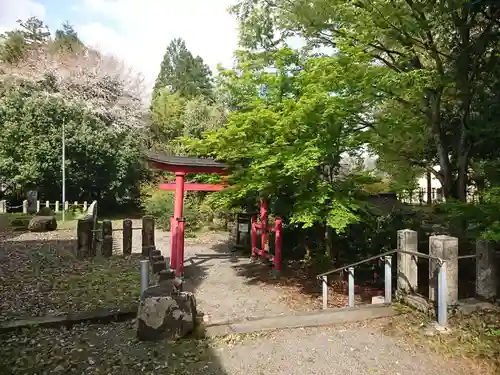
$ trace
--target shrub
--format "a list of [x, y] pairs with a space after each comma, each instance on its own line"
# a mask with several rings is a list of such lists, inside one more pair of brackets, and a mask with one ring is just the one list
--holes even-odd
[[500, 187], [494, 186], [482, 192], [481, 203], [475, 203], [475, 204], [451, 200], [438, 206], [439, 213], [445, 216], [454, 231], [453, 235], [464, 236], [471, 240], [479, 238], [489, 240], [500, 241]]
[[[174, 202], [175, 196], [173, 192], [159, 190], [155, 183], [141, 186], [141, 204], [145, 212], [146, 213], [155, 217], [158, 227], [168, 230], [170, 229], [170, 218], [174, 213]], [[200, 209], [200, 199], [195, 195], [188, 193], [184, 200], [183, 214], [185, 219], [186, 231], [192, 231], [198, 229], [203, 223], [204, 216]]]

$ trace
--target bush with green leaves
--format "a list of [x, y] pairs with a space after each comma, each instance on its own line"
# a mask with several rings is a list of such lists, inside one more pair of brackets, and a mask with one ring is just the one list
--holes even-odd
[[66, 194], [78, 200], [98, 200], [102, 207], [132, 201], [137, 198], [139, 181], [145, 176], [145, 170], [140, 161], [140, 142], [136, 130], [126, 127], [120, 127], [108, 122], [81, 102], [68, 100], [57, 93], [48, 93], [45, 88], [46, 81], [12, 80], [12, 77], [0, 75], [0, 82], [5, 84], [0, 95], [0, 175], [3, 182], [19, 191], [35, 188], [44, 200], [59, 200], [62, 184], [61, 164], [62, 160], [62, 131], [64, 126], [65, 138], [66, 168]]
[[[174, 193], [169, 191], [159, 190], [158, 186], [154, 184], [146, 184], [141, 187], [141, 204], [146, 214], [154, 216], [156, 220], [157, 226], [163, 229], [170, 230], [170, 219], [174, 212], [174, 201], [175, 197]], [[195, 195], [188, 193], [184, 199], [183, 216], [185, 219], [186, 231], [193, 231], [199, 228], [203, 225], [207, 218], [200, 210], [200, 199]]]
[[480, 239], [500, 241], [500, 186], [494, 186], [482, 192], [480, 203], [472, 204], [459, 201], [448, 201], [436, 207], [436, 211], [441, 215], [445, 217], [449, 224], [454, 235], [467, 238], [471, 240]]

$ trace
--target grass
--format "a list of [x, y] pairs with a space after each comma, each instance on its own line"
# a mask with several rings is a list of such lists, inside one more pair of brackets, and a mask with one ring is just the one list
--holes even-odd
[[[0, 231], [22, 231], [27, 230], [29, 222], [34, 215], [29, 214], [19, 213], [7, 213], [5, 214], [0, 214]], [[62, 213], [56, 213], [56, 218], [58, 222], [58, 229], [71, 229], [76, 228], [76, 220], [81, 213], [66, 212], [65, 216], [65, 220], [66, 221], [62, 222]]]
[[75, 243], [73, 238], [62, 239], [59, 231], [46, 233], [25, 233], [19, 236], [10, 238], [4, 242], [0, 254], [1, 259], [0, 266], [0, 321], [28, 316], [39, 316], [64, 312], [89, 311], [98, 308], [114, 308], [125, 307], [138, 300], [140, 287], [139, 268], [139, 253], [127, 257], [115, 255], [110, 258], [97, 257], [83, 260], [75, 258], [74, 251]]
[[423, 327], [432, 322], [426, 315], [410, 309], [405, 306], [397, 306], [402, 314], [394, 318], [391, 323], [386, 329], [386, 333], [401, 335], [414, 344], [424, 347], [434, 352], [449, 358], [465, 358], [478, 367], [477, 374], [500, 374], [500, 311], [480, 311], [467, 316], [461, 315], [452, 316], [449, 321], [451, 332], [446, 334], [439, 334], [432, 336], [426, 335]]
[[[27, 230], [29, 222], [33, 216], [29, 214], [19, 213], [7, 213], [5, 214], [0, 214], [0, 231], [22, 231]], [[69, 211], [65, 213], [65, 219], [63, 223], [62, 218], [62, 213], [59, 212], [55, 214], [58, 224], [58, 229], [66, 230], [71, 229], [76, 229], [77, 220], [82, 213], [80, 212], [75, 212]], [[106, 220], [111, 220], [114, 228], [121, 228], [123, 219], [129, 216], [117, 215], [108, 215], [99, 218], [99, 221]], [[129, 218], [137, 218], [137, 215], [133, 215]]]

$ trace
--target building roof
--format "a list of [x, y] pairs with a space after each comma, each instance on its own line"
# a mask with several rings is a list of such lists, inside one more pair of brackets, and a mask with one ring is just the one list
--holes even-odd
[[169, 155], [165, 153], [147, 151], [144, 153], [147, 160], [157, 163], [162, 164], [173, 166], [192, 167], [204, 167], [225, 169], [229, 167], [227, 164], [219, 162], [213, 159], [205, 158], [190, 157]]

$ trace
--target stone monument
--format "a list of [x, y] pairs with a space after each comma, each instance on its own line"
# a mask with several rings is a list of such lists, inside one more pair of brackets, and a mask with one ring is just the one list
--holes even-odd
[[35, 213], [37, 212], [37, 208], [38, 192], [35, 190], [31, 190], [27, 192], [26, 196], [28, 204], [27, 207], [27, 212], [30, 213]]
[[168, 339], [175, 340], [181, 338], [194, 331], [197, 325], [197, 318], [196, 301], [193, 293], [187, 292], [182, 292], [182, 279], [175, 277], [175, 272], [168, 270], [164, 270], [161, 280], [159, 285], [152, 286], [144, 291], [137, 315], [137, 338], [142, 341], [154, 341]]

